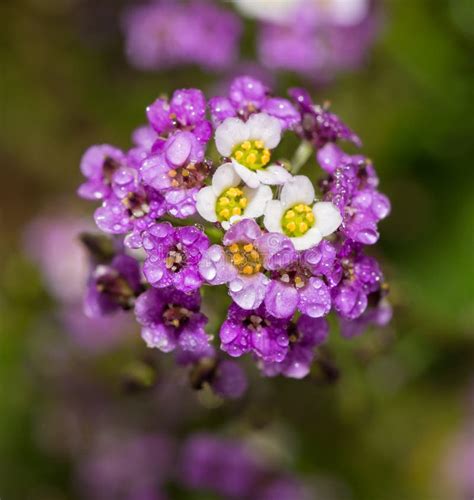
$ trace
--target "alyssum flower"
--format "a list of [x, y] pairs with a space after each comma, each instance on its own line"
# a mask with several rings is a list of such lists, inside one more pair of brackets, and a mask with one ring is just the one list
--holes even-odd
[[[98, 227], [118, 240], [119, 255], [110, 257], [110, 265], [94, 270], [89, 286], [87, 306], [95, 314], [110, 313], [118, 309], [134, 309], [147, 346], [166, 352], [177, 351], [176, 362], [189, 368], [194, 388], [207, 384], [217, 392], [234, 397], [243, 391], [242, 375], [234, 364], [223, 380], [240, 382], [230, 391], [217, 389], [218, 367], [228, 367], [224, 356], [238, 357], [247, 353], [254, 357], [263, 374], [302, 378], [310, 372], [316, 349], [328, 334], [327, 315], [334, 311], [344, 329], [358, 335], [365, 324], [380, 325], [389, 320], [364, 321], [383, 305], [387, 311], [386, 286], [378, 261], [364, 254], [364, 245], [373, 245], [378, 238], [377, 223], [389, 213], [389, 200], [377, 190], [378, 180], [373, 165], [361, 155], [348, 156], [334, 143], [343, 139], [361, 145], [356, 135], [333, 114], [313, 103], [306, 91], [297, 88], [289, 92], [292, 101], [275, 95], [257, 79], [244, 76], [233, 81], [228, 96], [212, 98], [209, 104], [200, 89], [178, 89], [169, 100], [161, 97], [147, 109], [148, 124], [137, 129], [133, 134], [134, 145], [127, 153], [111, 146], [96, 146], [85, 155], [81, 168], [87, 179], [79, 195], [102, 202], [94, 215]], [[314, 154], [320, 165], [318, 182], [314, 184], [306, 175], [296, 175], [310, 153]], [[225, 317], [206, 319], [221, 309], [216, 301], [229, 295], [231, 302]], [[302, 140], [302, 147], [291, 151], [296, 140]], [[130, 255], [129, 249], [142, 247], [141, 252]], [[216, 296], [211, 289], [223, 286], [222, 292]], [[218, 336], [222, 353], [217, 355]]]

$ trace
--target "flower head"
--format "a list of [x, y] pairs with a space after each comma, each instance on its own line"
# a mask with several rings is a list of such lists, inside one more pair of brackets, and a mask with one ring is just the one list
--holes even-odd
[[164, 352], [170, 352], [178, 347], [185, 351], [203, 351], [207, 349], [209, 340], [204, 329], [207, 322], [206, 316], [200, 312], [200, 306], [201, 300], [198, 292], [187, 294], [170, 287], [162, 289], [151, 288], [138, 297], [135, 307], [135, 315], [138, 321], [142, 326], [142, 336], [149, 347], [157, 348]]
[[278, 120], [265, 113], [253, 114], [246, 122], [238, 118], [227, 118], [216, 130], [215, 139], [218, 152], [225, 157], [230, 157], [236, 172], [249, 187], [256, 188], [262, 183], [272, 185], [283, 184], [292, 177], [287, 170], [279, 165], [270, 165], [271, 151], [280, 143], [281, 133], [281, 126]]
[[223, 246], [216, 244], [211, 246], [205, 253], [199, 265], [199, 270], [206, 282], [212, 285], [228, 284], [230, 297], [241, 307], [245, 309], [256, 309], [263, 301], [267, 291], [267, 286], [270, 281], [262, 272], [272, 268], [274, 260], [279, 258], [279, 254], [285, 246], [284, 238], [277, 234], [264, 234], [256, 222], [250, 219], [243, 219], [232, 226], [226, 233], [223, 239]]
[[338, 229], [342, 221], [342, 217], [336, 207], [330, 202], [314, 202], [315, 195], [314, 188], [310, 180], [304, 176], [295, 176], [283, 186], [279, 200], [272, 200], [266, 204], [264, 223], [267, 230], [273, 232], [279, 232], [289, 237], [297, 250], [305, 250], [318, 244], [322, 238], [329, 235]]
[[325, 341], [329, 332], [329, 325], [325, 319], [321, 318], [312, 318], [305, 315], [301, 315], [296, 324], [291, 322], [288, 326], [289, 348], [286, 356], [280, 363], [272, 362], [266, 362], [262, 363], [262, 369], [266, 376], [274, 376], [280, 374], [290, 378], [303, 378], [309, 373], [315, 354], [315, 347]]
[[299, 120], [299, 113], [290, 101], [286, 99], [272, 96], [269, 89], [260, 81], [255, 78], [248, 76], [236, 77], [231, 83], [228, 97], [214, 97], [209, 100], [209, 105], [213, 122], [216, 126], [223, 122], [226, 118], [233, 117], [238, 117], [246, 121], [252, 114], [259, 113], [265, 113], [279, 120], [282, 130], [293, 127]]
[[212, 178], [212, 184], [201, 189], [198, 193], [196, 198], [197, 202], [197, 212], [206, 220], [212, 222], [219, 222], [224, 229], [228, 229], [232, 223], [243, 218], [257, 218], [263, 215], [265, 208], [267, 202], [272, 199], [273, 194], [270, 187], [265, 185], [260, 185], [255, 189], [245, 186], [241, 186], [242, 179], [237, 174], [231, 163], [226, 163], [217, 169]]
[[194, 291], [202, 285], [203, 279], [198, 270], [198, 266], [203, 254], [209, 246], [208, 238], [202, 231], [195, 227], [191, 226], [175, 228], [169, 221], [151, 225], [143, 236], [143, 247], [147, 255], [144, 265], [144, 274], [150, 284], [155, 287], [160, 288], [172, 286], [186, 293]]
[[140, 172], [143, 182], [147, 185], [162, 193], [167, 203], [167, 209], [174, 217], [185, 218], [194, 214], [196, 210], [196, 196], [210, 172], [210, 166], [204, 157], [204, 147], [192, 133], [179, 131], [167, 139], [161, 152], [146, 159], [141, 165]]

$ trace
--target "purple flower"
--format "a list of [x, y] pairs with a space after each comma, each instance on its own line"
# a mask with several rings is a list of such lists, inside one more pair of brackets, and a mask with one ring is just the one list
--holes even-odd
[[298, 122], [300, 117], [298, 112], [289, 100], [270, 96], [270, 91], [261, 81], [249, 76], [242, 76], [234, 79], [230, 86], [228, 97], [215, 97], [210, 99], [209, 102], [213, 123], [217, 125], [223, 122], [226, 118], [238, 116], [246, 120], [251, 114], [263, 112], [278, 119], [283, 129], [291, 128]]
[[331, 310], [331, 298], [330, 291], [323, 278], [330, 273], [335, 259], [336, 251], [328, 241], [322, 241], [319, 245], [298, 254], [292, 248], [287, 251], [285, 257], [274, 263], [272, 267], [271, 281], [268, 287], [265, 299], [265, 305], [268, 311], [273, 315], [280, 318], [289, 318], [298, 310], [307, 315], [314, 318], [325, 316]]
[[[178, 130], [192, 132], [200, 142], [205, 143], [209, 140], [212, 134], [212, 127], [209, 121], [206, 120], [206, 100], [202, 91], [195, 89], [182, 89], [174, 92], [170, 101], [163, 98], [159, 98], [147, 108], [147, 115], [149, 122], [152, 127], [159, 135], [164, 138]], [[160, 148], [159, 143], [154, 147]]]
[[188, 3], [163, 1], [154, 2], [129, 9], [125, 16], [126, 45], [127, 56], [132, 65], [142, 70], [156, 70], [189, 64], [195, 64], [211, 70], [225, 69], [231, 66], [236, 58], [241, 30], [241, 22], [235, 14], [210, 2], [194, 0]]
[[370, 326], [383, 327], [389, 323], [392, 317], [393, 312], [392, 307], [387, 300], [379, 300], [377, 304], [373, 306], [370, 305], [370, 300], [371, 296], [369, 294], [369, 306], [362, 315], [355, 319], [351, 320], [340, 318], [340, 323], [341, 335], [346, 338], [352, 338], [361, 334]]
[[135, 308], [135, 314], [138, 321], [142, 326], [142, 336], [149, 347], [157, 348], [164, 352], [170, 352], [178, 347], [185, 351], [205, 351], [208, 346], [208, 338], [204, 329], [207, 322], [206, 316], [200, 312], [200, 305], [201, 301], [199, 292], [187, 294], [170, 287], [162, 289], [151, 288], [137, 298]]
[[150, 188], [135, 187], [122, 197], [112, 196], [104, 201], [101, 207], [96, 210], [94, 214], [94, 218], [98, 227], [104, 232], [114, 234], [125, 234], [129, 233], [125, 240], [126, 245], [132, 248], [139, 248], [142, 244], [141, 234], [160, 217], [166, 212], [166, 204], [164, 198], [156, 191]]
[[217, 437], [207, 434], [197, 434], [188, 440], [182, 451], [181, 480], [184, 485], [193, 489], [202, 489], [214, 492], [226, 498], [252, 498], [256, 484], [262, 473], [260, 462], [243, 443]]
[[246, 353], [251, 352], [264, 361], [270, 363], [283, 361], [288, 352], [289, 345], [288, 328], [288, 320], [276, 318], [268, 313], [263, 305], [256, 309], [250, 310], [243, 309], [233, 303], [229, 308], [227, 318], [222, 325], [220, 331], [221, 349], [234, 357], [238, 357]]
[[281, 374], [287, 377], [299, 379], [304, 377], [309, 373], [314, 357], [314, 348], [326, 340], [329, 332], [329, 325], [325, 318], [312, 318], [303, 314], [298, 320], [296, 324], [290, 322], [288, 327], [289, 347], [286, 357], [280, 362], [263, 363], [263, 371], [265, 375], [270, 376]]
[[331, 113], [324, 107], [314, 104], [309, 94], [305, 89], [299, 88], [293, 88], [289, 90], [289, 94], [296, 102], [300, 115], [300, 120], [296, 132], [303, 138], [311, 142], [315, 147], [320, 148], [326, 144], [340, 140], [345, 140], [351, 142], [357, 146], [361, 147], [361, 141], [340, 119], [337, 115]]
[[132, 308], [136, 297], [141, 292], [140, 274], [138, 262], [133, 258], [124, 254], [115, 256], [110, 264], [106, 265], [104, 264], [99, 265], [92, 271], [87, 288], [84, 305], [87, 316], [92, 317], [100, 317], [100, 316], [113, 313], [121, 309], [127, 310]]
[[150, 284], [157, 288], [172, 286], [186, 293], [194, 291], [202, 285], [203, 279], [199, 273], [198, 266], [203, 254], [209, 246], [209, 241], [206, 235], [196, 227], [192, 226], [175, 228], [168, 222], [152, 225], [143, 235], [143, 247], [148, 255], [144, 264], [144, 274]]
[[87, 179], [78, 189], [78, 193], [80, 197], [91, 200], [100, 200], [105, 199], [111, 195], [116, 187], [120, 190], [120, 187], [123, 181], [123, 176], [127, 174], [130, 170], [127, 166], [127, 159], [125, 154], [121, 150], [109, 145], [105, 144], [90, 147], [85, 153], [82, 158], [80, 167], [83, 174]]
[[168, 210], [174, 217], [185, 218], [196, 213], [196, 194], [203, 187], [204, 183], [210, 172], [209, 164], [204, 159], [204, 147], [191, 132], [178, 132], [167, 140], [161, 153], [150, 157], [143, 162], [140, 171], [143, 182], [163, 194], [167, 203]]
[[390, 203], [387, 197], [377, 190], [378, 180], [375, 170], [371, 162], [361, 155], [350, 156], [346, 154], [333, 144], [328, 144], [317, 153], [318, 160], [323, 168], [331, 174], [322, 186], [325, 200], [330, 201], [336, 205], [343, 216], [343, 221], [339, 230], [349, 239], [367, 245], [375, 244], [379, 238], [379, 233], [377, 229], [377, 223], [388, 215], [390, 211]]
[[219, 285], [228, 283], [229, 293], [233, 300], [242, 308], [251, 310], [256, 308], [263, 302], [270, 280], [262, 273], [266, 269], [271, 269], [279, 259], [280, 252], [286, 249], [287, 242], [285, 237], [278, 233], [268, 233], [264, 234], [256, 222], [250, 219], [244, 219], [231, 226], [222, 239], [224, 246], [212, 245], [205, 253], [199, 265], [199, 270], [204, 279], [211, 285]]
[[375, 258], [364, 255], [360, 244], [355, 244], [347, 241], [338, 252], [337, 260], [341, 271], [341, 277], [340, 281], [331, 291], [334, 309], [342, 318], [353, 320], [359, 317], [366, 310], [368, 303], [368, 295], [380, 291], [383, 281], [383, 276], [378, 263]]

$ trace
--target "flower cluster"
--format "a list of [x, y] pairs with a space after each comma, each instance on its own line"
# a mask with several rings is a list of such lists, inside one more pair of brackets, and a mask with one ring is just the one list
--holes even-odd
[[[251, 354], [264, 374], [301, 378], [309, 373], [317, 346], [327, 338], [329, 328], [326, 317], [333, 310], [341, 320], [347, 337], [360, 332], [364, 323], [387, 323], [391, 313], [384, 298], [387, 289], [378, 262], [364, 251], [379, 239], [378, 222], [389, 214], [389, 200], [378, 191], [378, 181], [372, 163], [361, 155], [351, 156], [344, 153], [335, 142], [345, 140], [360, 146], [360, 139], [330, 110], [314, 104], [304, 89], [290, 89], [289, 99], [275, 96], [259, 80], [241, 76], [231, 83], [229, 94], [207, 100], [199, 89], [176, 90], [170, 99], [160, 98], [147, 108], [148, 124], [134, 132], [134, 147], [127, 152], [108, 145], [94, 146], [85, 153], [81, 167], [87, 181], [78, 189], [82, 197], [102, 201], [94, 216], [101, 230], [124, 238], [124, 251], [93, 271], [88, 288], [89, 311], [108, 313], [116, 309], [133, 309], [147, 345], [165, 352], [175, 351], [180, 361], [202, 369], [212, 386], [217, 373], [225, 376], [220, 385], [232, 385], [229, 379], [238, 380], [228, 393], [242, 393], [242, 375], [217, 356], [212, 340], [218, 336], [221, 351], [233, 357]], [[226, 291], [232, 302], [220, 323], [219, 331], [209, 331], [208, 316], [218, 310], [214, 289]], [[298, 174], [312, 153], [320, 164], [317, 189], [308, 176]], [[301, 141], [292, 161], [284, 160], [281, 152], [290, 152], [297, 140]]]

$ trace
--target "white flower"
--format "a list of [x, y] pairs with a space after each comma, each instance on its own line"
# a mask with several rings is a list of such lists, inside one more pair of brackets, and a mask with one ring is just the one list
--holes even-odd
[[231, 163], [226, 163], [218, 168], [213, 176], [211, 185], [203, 188], [197, 193], [197, 211], [203, 218], [211, 222], [220, 222], [225, 230], [229, 228], [231, 224], [242, 218], [256, 218], [263, 215], [267, 202], [272, 199], [272, 192], [270, 187], [265, 185], [260, 185], [255, 190], [245, 185], [243, 188], [239, 187], [241, 180]]
[[240, 178], [251, 188], [257, 188], [261, 183], [271, 185], [283, 184], [291, 179], [291, 174], [283, 167], [276, 165], [269, 165], [271, 154], [270, 150], [274, 148], [279, 144], [281, 136], [281, 126], [279, 120], [264, 113], [253, 114], [245, 123], [238, 118], [228, 118], [216, 129], [215, 138], [217, 150], [223, 156], [231, 158], [233, 167]]
[[319, 0], [318, 4], [321, 11], [322, 15], [326, 17], [328, 22], [342, 26], [353, 26], [363, 21], [369, 12], [370, 6], [369, 0], [333, 0], [329, 1], [323, 0]]
[[322, 238], [336, 231], [342, 221], [342, 217], [335, 205], [330, 202], [318, 202], [313, 205], [315, 194], [311, 181], [305, 176], [296, 176], [283, 186], [279, 200], [272, 200], [267, 203], [264, 216], [264, 225], [268, 231], [282, 233], [289, 237], [297, 250], [305, 250], [318, 244]]
[[297, 8], [302, 2], [302, 0], [233, 0], [236, 6], [244, 15], [264, 21], [279, 23], [288, 23], [288, 18], [292, 16]]

